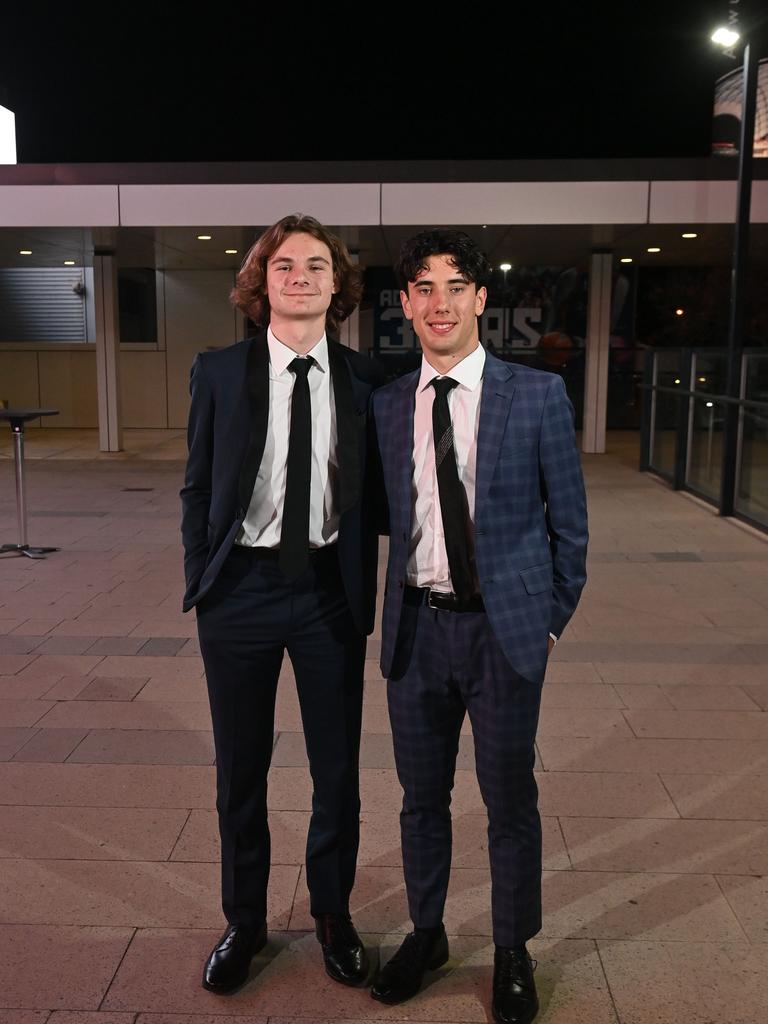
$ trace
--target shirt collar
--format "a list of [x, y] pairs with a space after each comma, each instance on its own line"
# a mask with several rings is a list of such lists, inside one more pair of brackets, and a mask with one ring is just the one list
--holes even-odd
[[423, 391], [429, 386], [435, 377], [448, 376], [457, 381], [459, 385], [471, 391], [475, 390], [482, 380], [486, 355], [483, 345], [479, 343], [475, 350], [464, 358], [452, 368], [448, 374], [440, 374], [423, 355], [418, 390]]
[[[271, 327], [267, 328], [267, 339], [270, 361], [274, 373], [279, 376], [285, 372], [293, 359], [297, 357], [297, 353], [278, 339], [272, 331]], [[327, 338], [325, 331], [320, 339], [307, 354], [311, 356], [322, 371], [327, 373], [329, 364]]]

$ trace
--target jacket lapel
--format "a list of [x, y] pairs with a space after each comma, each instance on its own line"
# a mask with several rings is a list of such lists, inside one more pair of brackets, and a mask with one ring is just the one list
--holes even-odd
[[478, 427], [475, 508], [480, 507], [485, 500], [497, 461], [515, 388], [515, 371], [510, 365], [487, 353], [483, 377], [479, 427]]
[[419, 370], [398, 379], [398, 387], [394, 394], [394, 399], [391, 410], [391, 420], [388, 426], [390, 434], [389, 449], [391, 453], [395, 485], [395, 501], [393, 505], [399, 510], [405, 530], [410, 528], [412, 512], [412, 486], [414, 438], [414, 415], [416, 391], [420, 375]]
[[365, 438], [365, 408], [358, 410], [352, 385], [351, 370], [340, 344], [328, 339], [329, 365], [332, 379], [336, 419], [337, 453], [339, 472], [339, 516], [358, 503], [361, 491]]
[[249, 341], [250, 349], [247, 356], [246, 372], [243, 384], [243, 399], [248, 409], [249, 419], [249, 438], [247, 451], [241, 467], [238, 490], [241, 508], [247, 510], [251, 500], [259, 467], [264, 451], [268, 426], [269, 404], [269, 352], [266, 339], [266, 332], [261, 332]]

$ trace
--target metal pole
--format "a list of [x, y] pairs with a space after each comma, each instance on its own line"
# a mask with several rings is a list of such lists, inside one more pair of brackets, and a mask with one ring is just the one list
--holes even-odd
[[24, 430], [23, 423], [15, 423], [12, 427], [14, 446], [16, 493], [17, 499], [17, 511], [19, 534], [19, 545], [23, 547], [28, 545], [27, 528], [27, 514], [24, 471]]
[[[751, 44], [747, 43], [744, 50], [743, 89], [741, 128], [738, 169], [737, 204], [734, 237], [728, 341], [728, 358], [726, 393], [730, 397], [736, 399], [740, 397], [745, 302], [747, 283], [748, 257], [756, 99], [759, 61], [753, 53]], [[739, 406], [729, 402], [725, 408], [723, 431], [723, 449], [719, 512], [723, 516], [732, 515], [734, 510], [739, 416]]]

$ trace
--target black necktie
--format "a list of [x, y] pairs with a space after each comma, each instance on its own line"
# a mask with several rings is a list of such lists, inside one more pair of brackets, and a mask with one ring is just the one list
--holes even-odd
[[286, 486], [282, 520], [279, 559], [280, 568], [288, 579], [295, 580], [308, 566], [311, 463], [311, 411], [308, 372], [314, 360], [310, 357], [293, 359], [289, 366], [295, 377], [291, 402], [290, 430], [286, 470]]
[[454, 592], [461, 601], [472, 597], [474, 586], [469, 554], [469, 514], [466, 494], [458, 475], [454, 443], [453, 429], [448, 404], [448, 393], [459, 383], [448, 377], [432, 379], [435, 395], [432, 410], [433, 436], [439, 497], [448, 562]]

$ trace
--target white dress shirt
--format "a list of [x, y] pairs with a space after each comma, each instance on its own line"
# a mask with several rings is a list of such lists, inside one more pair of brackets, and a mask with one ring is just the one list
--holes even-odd
[[[407, 573], [407, 584], [421, 587], [430, 586], [438, 592], [453, 592], [446, 550], [435, 463], [432, 421], [432, 408], [435, 395], [432, 379], [442, 376], [424, 357], [415, 398], [412, 492], [414, 510]], [[459, 479], [465, 490], [471, 524], [474, 529], [477, 434], [485, 355], [485, 349], [479, 344], [476, 349], [454, 366], [448, 375], [459, 384], [448, 393], [448, 405], [454, 430], [454, 444]], [[474, 570], [474, 551], [469, 554]]]
[[[287, 367], [298, 354], [274, 336], [270, 326], [266, 332], [269, 351], [269, 412], [265, 448], [247, 513], [236, 540], [239, 545], [279, 548], [286, 486], [286, 470], [290, 429], [291, 403], [295, 374]], [[330, 371], [327, 340], [325, 333], [308, 354], [315, 360], [308, 373], [311, 408], [312, 441], [309, 532], [309, 547], [321, 547], [336, 541], [338, 534], [337, 494], [338, 488], [337, 432], [333, 388]]]

